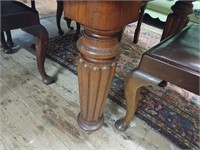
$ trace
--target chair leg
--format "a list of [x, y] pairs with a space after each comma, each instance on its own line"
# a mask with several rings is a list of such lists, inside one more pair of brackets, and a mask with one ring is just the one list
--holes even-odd
[[80, 33], [80, 25], [77, 21], [76, 23], [76, 28], [77, 26], [76, 32], [74, 36], [74, 40], [78, 40]]
[[70, 30], [74, 30], [75, 29], [71, 26], [71, 22], [72, 20], [66, 17], [64, 17], [65, 22], [66, 20], [67, 26]]
[[5, 38], [3, 30], [1, 33], [1, 42], [3, 50], [6, 54], [11, 54], [12, 52], [12, 48], [10, 48], [7, 44]]
[[126, 79], [125, 86], [125, 91], [124, 89], [125, 94], [127, 110], [125, 117], [116, 121], [115, 126], [117, 130], [121, 131], [125, 131], [129, 125], [131, 121], [135, 114], [137, 108], [139, 96], [140, 91], [141, 87], [149, 85], [155, 85], [159, 84], [162, 80], [159, 79], [155, 77], [145, 73], [145, 72], [138, 70], [134, 70], [131, 75]]
[[56, 19], [58, 31], [59, 35], [63, 35], [64, 33], [64, 32], [61, 27], [60, 24], [60, 22], [63, 10], [63, 1], [61, 1], [57, 0], [57, 6]]
[[138, 43], [140, 33], [141, 25], [144, 13], [145, 10], [147, 5], [147, 2], [144, 2], [143, 6], [141, 8], [139, 17], [136, 29], [135, 30], [134, 36], [133, 43], [136, 43], [134, 44]]
[[13, 41], [12, 40], [11, 31], [6, 31], [7, 39], [7, 43], [9, 47], [13, 47], [14, 45]]
[[[60, 25], [60, 22], [63, 11], [63, 1], [61, 1], [57, 0], [57, 9], [56, 18], [58, 31], [59, 35], [63, 35], [64, 33]], [[76, 41], [79, 37], [80, 31], [80, 24], [76, 22], [77, 29], [75, 35], [74, 34], [74, 38]], [[71, 25], [71, 19], [70, 19], [66, 17], [64, 17], [65, 20], [67, 24], [67, 26], [70, 30], [74, 30], [74, 29]]]
[[125, 28], [124, 26], [123, 30], [119, 31], [116, 36], [117, 36], [118, 41], [121, 42], [121, 38], [122, 39]]
[[39, 71], [42, 77], [42, 80], [44, 84], [50, 84], [54, 82], [52, 77], [48, 76], [45, 71], [44, 67], [44, 63], [46, 54], [47, 46], [48, 48], [48, 34], [47, 30], [43, 26], [39, 24], [39, 25], [32, 26], [23, 28], [21, 29], [24, 31], [35, 36], [36, 38], [36, 50], [37, 64]]

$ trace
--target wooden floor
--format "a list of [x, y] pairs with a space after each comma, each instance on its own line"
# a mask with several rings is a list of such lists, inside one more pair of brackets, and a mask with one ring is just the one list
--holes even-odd
[[[76, 121], [76, 117], [79, 111], [79, 100], [77, 76], [76, 76], [63, 67], [49, 59], [47, 59], [45, 64], [46, 70], [49, 75], [57, 77], [57, 82], [48, 86], [43, 84], [37, 69], [36, 62], [35, 52], [30, 48], [30, 44], [34, 41], [33, 37], [19, 30], [15, 30], [13, 33], [13, 38], [16, 45], [14, 54], [8, 55], [0, 51], [0, 134], [0, 150], [80, 150], [104, 150], [108, 149], [117, 150], [152, 150], [160, 149], [165, 150], [178, 148], [168, 141], [142, 121], [136, 118], [131, 122], [131, 126], [126, 132], [122, 133], [115, 130], [114, 123], [115, 121], [124, 115], [125, 111], [121, 108], [108, 100], [104, 112], [105, 122], [102, 128], [95, 132], [85, 132], [79, 128]], [[41, 23], [46, 27], [51, 37], [57, 35], [57, 30], [55, 22], [55, 12], [51, 12], [50, 16], [41, 19]], [[52, 2], [51, 9], [55, 11], [56, 7], [54, 0], [48, 0]], [[63, 29], [66, 25], [62, 21]], [[41, 13], [45, 10], [40, 9]]]

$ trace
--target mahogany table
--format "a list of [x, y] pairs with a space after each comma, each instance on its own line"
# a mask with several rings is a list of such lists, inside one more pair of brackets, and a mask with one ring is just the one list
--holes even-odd
[[[80, 56], [78, 62], [78, 80], [79, 84], [80, 104], [80, 112], [77, 118], [78, 124], [82, 129], [89, 131], [93, 131], [98, 129], [102, 126], [104, 121], [103, 116], [103, 110], [115, 71], [116, 67], [116, 63], [117, 57], [120, 53], [118, 49], [118, 42], [116, 34], [123, 29], [126, 24], [133, 22], [138, 20], [141, 3], [142, 1], [136, 0], [138, 1], [64, 1], [64, 15], [69, 18], [78, 22], [84, 27], [83, 36], [79, 38], [77, 42], [77, 46], [80, 52]], [[187, 25], [188, 21], [187, 15], [192, 13], [192, 1], [178, 1], [171, 9], [175, 12], [169, 15], [163, 32], [162, 39], [163, 39], [181, 29]]]

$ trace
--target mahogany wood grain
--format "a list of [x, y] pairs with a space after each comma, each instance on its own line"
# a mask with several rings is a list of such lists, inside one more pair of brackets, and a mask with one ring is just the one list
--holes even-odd
[[103, 109], [114, 74], [116, 67], [116, 59], [119, 54], [118, 44], [118, 40], [116, 36], [117, 33], [122, 30], [125, 25], [132, 22], [138, 20], [139, 12], [141, 5], [141, 1], [106, 1], [64, 1], [64, 15], [69, 18], [74, 20], [80, 23], [84, 28], [83, 36], [78, 40], [77, 45], [79, 50], [81, 54], [78, 63], [78, 76], [79, 82], [80, 104], [80, 113], [78, 116], [78, 123], [81, 128], [85, 130], [96, 130], [100, 128], [103, 124]]
[[[140, 10], [142, 5], [142, 1], [64, 1], [64, 16], [71, 19], [76, 21], [81, 24], [84, 28], [83, 36], [78, 40], [77, 45], [80, 52], [80, 56], [78, 62], [78, 76], [79, 82], [80, 104], [80, 112], [78, 116], [78, 124], [82, 129], [91, 131], [99, 129], [103, 123], [103, 110], [105, 101], [107, 97], [110, 86], [112, 81], [116, 66], [116, 60], [118, 55], [119, 55], [117, 35], [127, 24], [138, 20], [139, 18]], [[184, 22], [179, 21], [177, 26], [176, 20], [168, 19], [165, 27], [163, 35], [163, 39], [170, 35], [179, 31], [179, 28], [183, 28], [187, 23], [187, 16], [190, 11], [187, 11], [184, 15], [180, 15]], [[176, 3], [176, 5], [186, 7], [190, 10], [190, 2], [181, 1]], [[183, 7], [183, 11], [181, 10], [174, 11], [173, 17], [176, 14], [180, 14], [185, 10]], [[179, 10], [182, 7], [178, 7]], [[135, 111], [133, 108], [133, 112]]]

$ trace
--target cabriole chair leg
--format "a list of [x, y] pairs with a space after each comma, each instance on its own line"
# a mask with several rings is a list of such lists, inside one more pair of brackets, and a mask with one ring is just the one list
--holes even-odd
[[54, 82], [53, 78], [47, 75], [44, 68], [44, 64], [45, 60], [46, 52], [48, 45], [48, 33], [46, 29], [41, 25], [34, 25], [36, 26], [32, 26], [21, 29], [24, 30], [24, 31], [33, 35], [36, 37], [36, 50], [37, 64], [39, 71], [42, 77], [42, 80], [44, 84], [50, 84]]
[[126, 130], [135, 114], [138, 104], [139, 95], [141, 87], [151, 85], [157, 85], [163, 81], [159, 79], [139, 70], [134, 70], [130, 76], [128, 76], [125, 82], [125, 90], [124, 88], [126, 103], [127, 111], [125, 117], [120, 119], [116, 121], [115, 126], [118, 131], [124, 131]]

